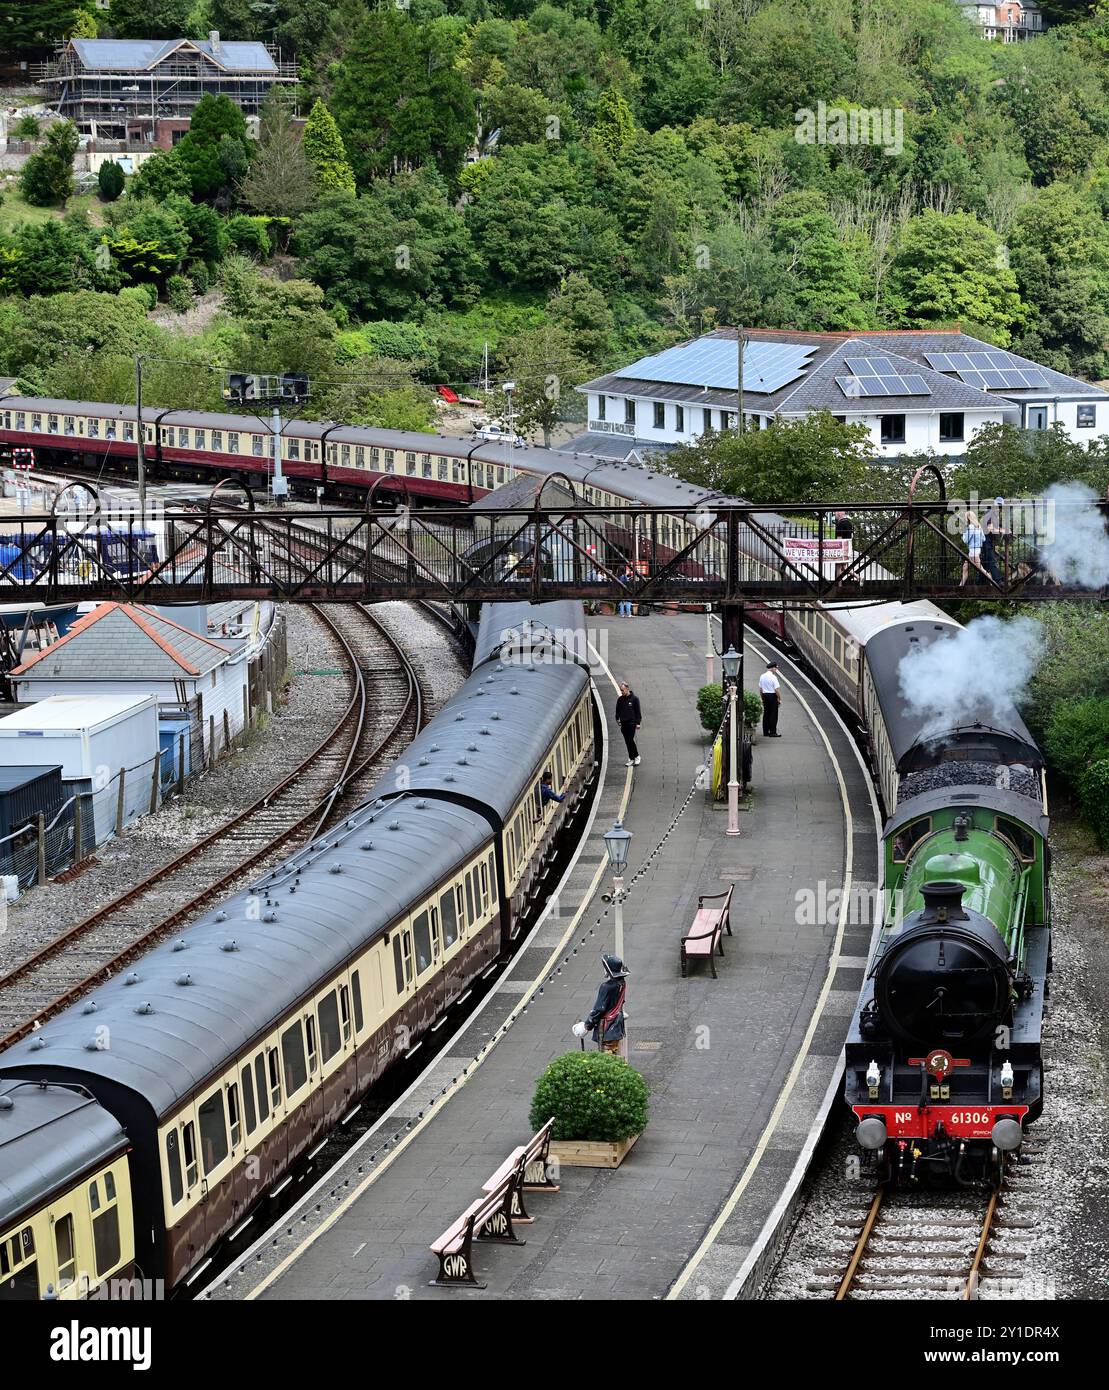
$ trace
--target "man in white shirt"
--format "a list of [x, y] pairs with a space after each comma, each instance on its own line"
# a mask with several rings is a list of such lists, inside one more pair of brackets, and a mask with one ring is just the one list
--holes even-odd
[[777, 731], [777, 726], [780, 704], [780, 683], [776, 673], [778, 668], [776, 662], [771, 661], [763, 674], [759, 679], [759, 688], [763, 709], [763, 736], [776, 738], [781, 736]]

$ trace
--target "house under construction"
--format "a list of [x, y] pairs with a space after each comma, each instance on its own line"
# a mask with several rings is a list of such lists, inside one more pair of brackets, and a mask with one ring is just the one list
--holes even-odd
[[38, 75], [49, 103], [88, 137], [152, 145], [158, 118], [189, 118], [204, 94], [227, 95], [249, 117], [256, 116], [268, 91], [276, 84], [292, 86], [297, 82], [296, 64], [281, 62], [274, 50], [260, 42], [223, 42], [214, 30], [207, 39], [127, 40], [72, 39], [53, 63], [41, 65]]

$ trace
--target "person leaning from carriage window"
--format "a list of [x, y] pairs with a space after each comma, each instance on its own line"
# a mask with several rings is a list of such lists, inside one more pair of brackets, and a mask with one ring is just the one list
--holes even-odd
[[632, 691], [629, 684], [625, 681], [620, 684], [620, 695], [615, 706], [615, 718], [621, 730], [628, 754], [627, 766], [639, 765], [641, 761], [636, 742], [635, 736], [641, 726], [641, 708], [639, 699]]
[[974, 511], [969, 509], [965, 512], [966, 526], [962, 535], [962, 540], [967, 549], [968, 555], [963, 564], [960, 587], [967, 585], [970, 566], [982, 572], [981, 552], [985, 534]]
[[561, 803], [565, 801], [565, 794], [559, 794], [554, 790], [552, 773], [548, 770], [543, 773], [541, 780], [541, 801], [544, 806], [551, 802]]

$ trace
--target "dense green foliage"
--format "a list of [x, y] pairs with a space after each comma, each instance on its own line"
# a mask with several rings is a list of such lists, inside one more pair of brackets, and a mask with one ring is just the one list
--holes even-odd
[[40, 206], [64, 205], [72, 192], [73, 162], [79, 139], [77, 129], [70, 121], [57, 121], [48, 129], [42, 149], [30, 156], [22, 168], [20, 179], [21, 190], [28, 203]]
[[125, 177], [121, 167], [116, 161], [108, 160], [101, 165], [97, 176], [99, 192], [102, 199], [107, 202], [115, 201], [123, 192], [125, 185]]
[[537, 1130], [553, 1117], [555, 1121], [552, 1137], [556, 1140], [576, 1140], [590, 1142], [619, 1142], [641, 1133], [647, 1125], [649, 1092], [647, 1083], [639, 1073], [620, 1057], [605, 1052], [579, 1051], [567, 1053], [551, 1062], [537, 1082], [529, 1117], [533, 1129]]

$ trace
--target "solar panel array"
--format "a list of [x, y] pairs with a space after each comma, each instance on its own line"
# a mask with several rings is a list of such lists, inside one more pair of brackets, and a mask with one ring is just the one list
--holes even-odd
[[894, 396], [931, 396], [931, 389], [921, 375], [915, 373], [905, 374], [901, 365], [887, 358], [854, 358], [845, 360], [851, 376], [837, 376], [836, 381], [847, 398]]
[[[615, 372], [615, 376], [655, 382], [732, 391], [738, 390], [738, 347], [735, 339], [702, 339], [640, 360]], [[748, 342], [744, 352], [744, 392], [769, 394], [802, 377], [816, 348], [798, 344], [766, 342]]]
[[925, 353], [926, 361], [937, 371], [955, 373], [963, 383], [983, 390], [998, 389], [1046, 389], [1048, 382], [1042, 372], [1021, 362], [1010, 354], [997, 350], [964, 353]]

